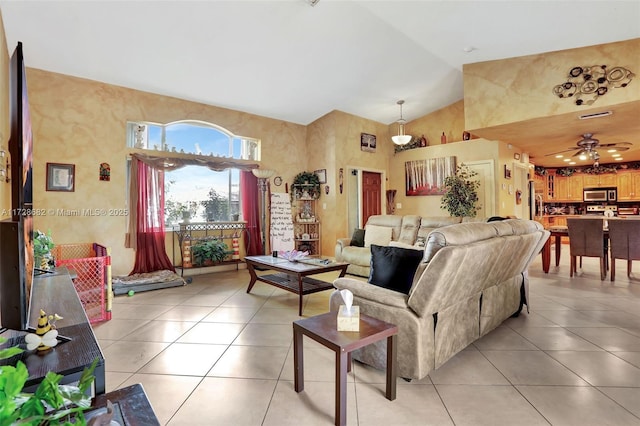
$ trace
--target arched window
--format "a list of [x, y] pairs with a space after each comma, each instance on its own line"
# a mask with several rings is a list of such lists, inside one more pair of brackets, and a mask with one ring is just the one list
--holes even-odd
[[[165, 172], [165, 224], [169, 226], [188, 220], [192, 222], [229, 221], [237, 220], [240, 212], [239, 170], [232, 168], [221, 171], [214, 171], [202, 166], [192, 165]], [[128, 122], [127, 127], [128, 131], [127, 144], [129, 148], [147, 151], [150, 156], [155, 152], [159, 155], [166, 155], [208, 157], [214, 156], [234, 160], [260, 160], [260, 143], [258, 139], [234, 135], [227, 130], [214, 124], [192, 120], [185, 120], [164, 124], [141, 122]]]

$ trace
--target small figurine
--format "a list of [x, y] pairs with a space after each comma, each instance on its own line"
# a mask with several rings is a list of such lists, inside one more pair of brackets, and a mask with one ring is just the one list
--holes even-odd
[[63, 318], [57, 314], [51, 315], [48, 318], [45, 311], [41, 309], [35, 335], [34, 333], [30, 333], [25, 336], [25, 341], [27, 344], [27, 350], [37, 349], [38, 352], [44, 352], [56, 346], [58, 342], [57, 338], [58, 332], [55, 327], [55, 321]]

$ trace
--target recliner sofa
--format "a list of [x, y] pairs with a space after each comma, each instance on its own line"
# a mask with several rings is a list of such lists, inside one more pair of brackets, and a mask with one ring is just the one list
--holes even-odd
[[[441, 227], [463, 222], [480, 221], [485, 219], [467, 218], [445, 216], [423, 217], [416, 215], [374, 215], [369, 217], [365, 229], [371, 225], [379, 227], [387, 227], [392, 229], [391, 242], [400, 245], [416, 245], [424, 242], [431, 231]], [[335, 261], [350, 263], [346, 273], [360, 276], [369, 277], [371, 256], [370, 247], [359, 247], [351, 245], [352, 238], [338, 238], [335, 248]]]
[[[505, 319], [520, 312], [524, 304], [529, 304], [527, 269], [550, 235], [539, 223], [529, 220], [510, 219], [499, 222], [481, 223], [462, 223], [441, 227], [430, 232], [426, 244], [423, 261], [419, 264], [408, 295], [345, 276], [334, 281], [335, 290], [330, 297], [330, 310], [337, 311], [343, 302], [339, 290], [348, 289], [354, 294], [353, 304], [359, 306], [360, 312], [398, 326], [398, 375], [408, 379], [421, 379], [477, 339], [500, 325]], [[386, 342], [378, 342], [354, 352], [353, 358], [379, 368], [386, 367]]]

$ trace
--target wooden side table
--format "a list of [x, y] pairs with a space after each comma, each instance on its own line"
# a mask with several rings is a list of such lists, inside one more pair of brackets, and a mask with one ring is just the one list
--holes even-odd
[[395, 400], [396, 396], [396, 379], [397, 337], [398, 327], [360, 313], [360, 330], [356, 332], [337, 331], [337, 311], [324, 314], [293, 322], [294, 350], [294, 384], [296, 392], [304, 391], [303, 334], [335, 352], [336, 360], [335, 425], [341, 426], [346, 424], [346, 380], [347, 374], [351, 369], [351, 352], [355, 350], [386, 338], [387, 344], [386, 399]]

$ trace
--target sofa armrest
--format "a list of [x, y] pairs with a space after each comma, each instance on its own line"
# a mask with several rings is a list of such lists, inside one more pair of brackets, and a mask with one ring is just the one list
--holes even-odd
[[340, 260], [342, 251], [344, 248], [350, 246], [351, 242], [351, 238], [339, 238], [336, 243], [335, 250], [335, 256], [337, 260]]
[[333, 283], [334, 287], [339, 290], [346, 289], [350, 290], [354, 296], [354, 300], [357, 298], [374, 301], [389, 306], [408, 309], [408, 295], [398, 292], [377, 286], [358, 280], [350, 278], [338, 278]]

